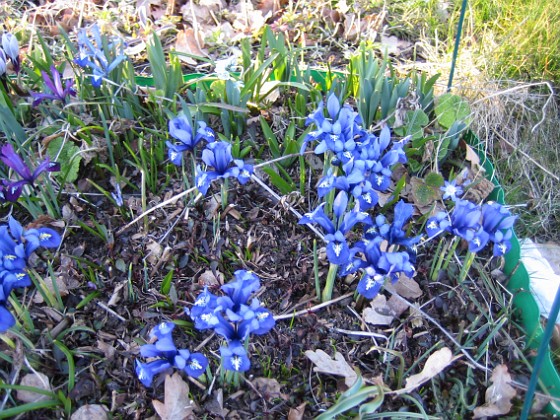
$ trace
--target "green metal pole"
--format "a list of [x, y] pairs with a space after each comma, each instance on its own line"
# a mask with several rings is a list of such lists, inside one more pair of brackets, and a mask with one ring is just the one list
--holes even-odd
[[457, 31], [452, 59], [450, 72], [447, 89], [447, 93], [451, 90], [455, 69], [458, 53], [462, 31], [463, 24], [465, 15], [466, 14], [467, 0], [463, 0], [462, 5]]

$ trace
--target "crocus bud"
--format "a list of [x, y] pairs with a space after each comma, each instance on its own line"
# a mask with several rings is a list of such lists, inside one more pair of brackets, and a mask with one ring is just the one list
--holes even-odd
[[13, 34], [5, 32], [2, 36], [2, 47], [5, 53], [12, 61], [15, 71], [19, 73], [19, 46], [17, 38]]
[[5, 54], [3, 50], [1, 48], [0, 51], [0, 77], [4, 76], [7, 67], [6, 62], [7, 59]]

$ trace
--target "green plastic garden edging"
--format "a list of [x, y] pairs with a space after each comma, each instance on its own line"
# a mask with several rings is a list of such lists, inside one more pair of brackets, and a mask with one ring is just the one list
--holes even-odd
[[[512, 245], [510, 252], [505, 256], [505, 262], [503, 270], [508, 279], [506, 287], [513, 295], [513, 305], [525, 331], [527, 349], [537, 350], [542, 340], [543, 330], [540, 320], [540, 314], [538, 306], [530, 290], [530, 281], [528, 272], [520, 259], [520, 244], [515, 232], [511, 241]], [[466, 136], [466, 140], [478, 153], [480, 161], [486, 172], [487, 177], [496, 186], [488, 198], [505, 205], [505, 195], [497, 177], [492, 163], [486, 155], [483, 145], [475, 134], [469, 130]], [[560, 399], [560, 377], [552, 361], [550, 351], [548, 347], [540, 373], [539, 381], [540, 387], [546, 390], [553, 397]], [[327, 79], [326, 72], [321, 70], [310, 70], [311, 76], [315, 82], [324, 87]], [[188, 83], [195, 83], [199, 80], [204, 82], [207, 75], [196, 73], [183, 75], [183, 82]], [[138, 85], [146, 87], [154, 87], [153, 77], [145, 76], [138, 76], [134, 79]], [[553, 401], [545, 407], [548, 413], [560, 415], [560, 402]], [[333, 75], [342, 76], [342, 73], [332, 72]]]
[[[509, 279], [506, 287], [513, 295], [513, 304], [517, 314], [526, 333], [526, 339], [527, 349], [537, 350], [542, 340], [543, 330], [540, 320], [540, 312], [534, 297], [530, 291], [530, 280], [528, 272], [520, 259], [520, 244], [515, 232], [511, 241], [512, 245], [511, 249], [505, 257], [504, 272]], [[469, 132], [466, 139], [469, 144], [474, 147], [486, 172], [487, 178], [493, 182], [495, 187], [489, 198], [505, 205], [505, 193], [498, 180], [492, 163], [486, 155], [483, 145], [473, 132]], [[552, 360], [549, 348], [547, 349], [539, 376], [539, 383], [541, 388], [545, 388], [552, 397], [560, 398], [560, 377]], [[560, 402], [552, 401], [547, 407], [547, 412], [553, 414], [560, 415]]]

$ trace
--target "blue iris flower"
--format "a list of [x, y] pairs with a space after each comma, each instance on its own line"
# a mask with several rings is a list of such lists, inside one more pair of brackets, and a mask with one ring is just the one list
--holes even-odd
[[427, 220], [426, 229], [429, 237], [433, 237], [444, 231], [447, 231], [466, 240], [469, 243], [470, 251], [475, 252], [485, 246], [485, 240], [484, 233], [480, 228], [481, 211], [480, 207], [473, 203], [465, 200], [458, 199], [453, 210], [450, 215], [444, 212], [440, 212]]
[[334, 223], [325, 213], [323, 209], [325, 203], [320, 204], [313, 212], [307, 213], [299, 220], [299, 224], [317, 223], [326, 231], [325, 239], [327, 242], [326, 250], [329, 261], [334, 264], [343, 265], [347, 263], [350, 256], [350, 250], [346, 240], [345, 236], [357, 223], [372, 224], [371, 216], [364, 212], [360, 211], [359, 204], [355, 206], [353, 210], [347, 212], [348, 200], [348, 194], [344, 191], [340, 191], [333, 202], [333, 209]]
[[199, 329], [212, 329], [226, 341], [227, 345], [220, 348], [224, 369], [239, 371], [246, 371], [251, 366], [246, 350], [241, 343], [246, 342], [251, 334], [263, 335], [269, 332], [275, 326], [275, 321], [271, 312], [262, 306], [258, 299], [254, 298], [250, 299], [251, 295], [260, 288], [260, 279], [252, 272], [238, 269], [234, 274], [234, 280], [220, 287], [226, 295], [217, 297], [206, 289], [197, 297], [192, 308], [185, 310], [195, 322], [195, 327]]
[[327, 99], [327, 109], [328, 117], [324, 117], [324, 104], [321, 102], [318, 107], [306, 120], [306, 125], [313, 124], [317, 128], [305, 137], [300, 153], [304, 152], [308, 142], [313, 141], [320, 141], [313, 152], [320, 155], [328, 150], [338, 155], [341, 160], [352, 156], [352, 152], [355, 147], [354, 136], [360, 128], [359, 125], [360, 120], [358, 115], [347, 105], [341, 106], [340, 102], [333, 92]]
[[250, 369], [250, 361], [246, 350], [241, 342], [237, 341], [232, 341], [226, 346], [220, 347], [220, 354], [224, 368], [227, 370], [238, 372], [244, 372]]
[[211, 329], [218, 323], [218, 319], [214, 313], [217, 307], [217, 301], [218, 297], [209, 291], [207, 286], [198, 296], [191, 309], [185, 308], [185, 312], [195, 321], [195, 328], [202, 330]]
[[215, 142], [215, 132], [203, 122], [199, 120], [198, 124], [199, 128], [193, 136], [193, 130], [188, 117], [184, 114], [181, 114], [169, 121], [169, 134], [177, 141], [166, 141], [166, 145], [168, 146], [168, 156], [170, 161], [177, 166], [181, 166], [183, 152], [188, 151], [193, 151], [196, 146], [201, 140], [205, 140], [208, 142]]
[[501, 256], [506, 254], [511, 248], [511, 239], [513, 235], [513, 226], [517, 217], [512, 215], [503, 205], [495, 202], [490, 202], [482, 205], [482, 229], [489, 235], [489, 240], [493, 242], [493, 256]]
[[17, 220], [10, 216], [8, 220], [8, 225], [4, 225], [0, 226], [0, 332], [3, 332], [15, 324], [15, 320], [6, 307], [7, 299], [13, 289], [30, 286], [32, 283], [26, 271], [27, 261], [31, 254], [40, 246], [48, 248], [58, 247], [61, 242], [61, 237], [57, 232], [49, 228], [36, 228], [25, 230]]
[[450, 227], [451, 223], [448, 213], [444, 211], [440, 211], [434, 216], [428, 219], [426, 223], [426, 231], [429, 237], [431, 238], [445, 231]]
[[357, 288], [358, 293], [369, 299], [373, 298], [378, 294], [386, 279], [390, 279], [393, 283], [397, 281], [400, 273], [403, 273], [409, 277], [414, 276], [415, 271], [410, 261], [409, 253], [405, 252], [385, 252], [381, 250], [381, 245], [383, 238], [379, 236], [373, 240], [366, 243], [365, 247], [362, 251], [366, 260], [359, 263], [354, 263], [360, 268], [364, 268], [364, 272]]
[[244, 270], [237, 270], [234, 274], [235, 280], [223, 285], [221, 288], [231, 300], [235, 306], [247, 303], [251, 294], [257, 291], [260, 287], [260, 281], [257, 275], [252, 272]]
[[205, 195], [212, 181], [219, 178], [229, 178], [232, 174], [232, 169], [230, 166], [233, 161], [233, 158], [231, 154], [231, 144], [221, 141], [208, 144], [202, 153], [202, 160], [208, 167], [212, 167], [213, 170], [202, 171], [199, 166], [197, 169], [196, 180], [196, 185], [200, 192]]
[[104, 78], [107, 78], [111, 72], [117, 68], [121, 63], [127, 59], [124, 53], [124, 46], [122, 41], [118, 42], [117, 46], [115, 42], [103, 42], [98, 25], [96, 24], [91, 27], [91, 39], [85, 30], [80, 31], [78, 35], [78, 55], [73, 61], [83, 68], [90, 68], [92, 72], [91, 77], [92, 86], [96, 87], [100, 87]]
[[406, 251], [409, 255], [411, 261], [414, 262], [416, 255], [415, 246], [421, 239], [421, 235], [409, 237], [406, 233], [405, 226], [412, 216], [414, 206], [401, 200], [395, 205], [393, 222], [389, 224], [384, 215], [378, 215], [370, 226], [368, 226], [364, 233], [364, 239], [367, 241], [380, 237], [387, 241], [389, 246], [401, 246], [405, 247]]
[[475, 253], [483, 249], [489, 242], [493, 242], [493, 256], [501, 256], [509, 252], [511, 245], [511, 239], [513, 235], [513, 225], [516, 219], [505, 207], [498, 203], [492, 202], [486, 203], [481, 207], [465, 200], [456, 199], [455, 207], [450, 215], [444, 212], [440, 212], [427, 220], [426, 229], [429, 237], [433, 237], [444, 231], [448, 231], [466, 240], [469, 246], [469, 251]]
[[465, 200], [458, 200], [450, 216], [451, 224], [449, 228], [453, 234], [462, 238], [469, 242], [473, 239], [480, 225], [481, 211], [480, 207], [473, 203]]
[[5, 284], [2, 280], [2, 284], [0, 286], [0, 333], [5, 332], [15, 324], [15, 319], [8, 309], [6, 307], [9, 295], [10, 295], [12, 288]]
[[208, 364], [207, 358], [202, 353], [192, 353], [185, 349], [177, 349], [172, 338], [172, 332], [176, 324], [169, 322], [163, 322], [154, 328], [150, 335], [151, 339], [156, 341], [152, 344], [148, 344], [141, 346], [140, 351], [141, 355], [146, 358], [156, 358], [158, 359], [146, 363], [142, 363], [136, 360], [136, 372], [139, 379], [145, 387], [151, 386], [154, 376], [171, 368], [176, 368], [183, 371], [188, 375], [196, 378], [203, 374]]
[[250, 178], [253, 172], [253, 167], [240, 159], [233, 159], [231, 152], [232, 147], [229, 143], [221, 141], [208, 144], [202, 153], [202, 159], [205, 164], [213, 169], [204, 171], [198, 165], [195, 180], [198, 190], [205, 196], [212, 181], [216, 179], [233, 177], [237, 179], [241, 184], [245, 184]]

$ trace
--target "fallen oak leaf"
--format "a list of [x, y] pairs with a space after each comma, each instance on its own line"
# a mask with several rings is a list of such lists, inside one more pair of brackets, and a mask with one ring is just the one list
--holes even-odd
[[485, 404], [474, 409], [474, 419], [486, 417], [504, 415], [509, 413], [512, 406], [511, 399], [516, 396], [516, 390], [509, 384], [512, 380], [506, 365], [502, 364], [495, 367], [492, 373], [491, 379], [492, 385], [487, 388], [485, 395]]
[[420, 373], [413, 375], [406, 379], [405, 388], [395, 391], [396, 394], [403, 394], [414, 390], [437, 375], [463, 355], [455, 356], [454, 357], [452, 352], [449, 348], [445, 347], [430, 355], [426, 361], [424, 367]]
[[164, 404], [156, 399], [152, 401], [155, 410], [162, 420], [182, 420], [190, 418], [193, 416], [193, 406], [191, 401], [189, 398], [189, 387], [187, 383], [183, 381], [179, 373], [175, 373], [171, 376], [167, 375], [165, 379]]
[[320, 349], [316, 351], [308, 350], [304, 353], [316, 366], [312, 369], [316, 372], [331, 374], [344, 377], [344, 380], [347, 387], [351, 387], [358, 377], [356, 372], [346, 361], [341, 353], [336, 352], [333, 359], [325, 352]]

